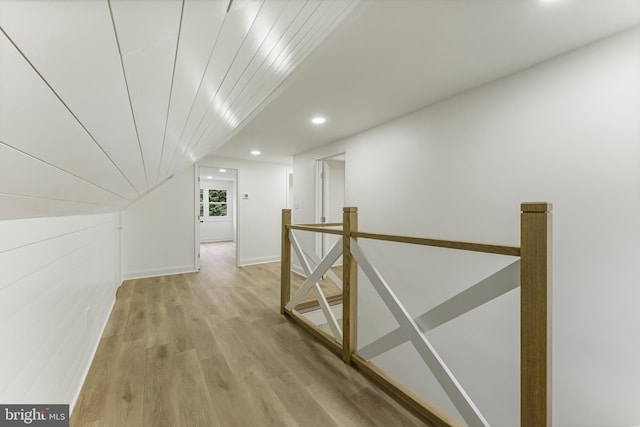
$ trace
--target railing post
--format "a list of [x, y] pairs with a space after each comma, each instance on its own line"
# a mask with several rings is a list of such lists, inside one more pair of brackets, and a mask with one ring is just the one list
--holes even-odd
[[548, 203], [521, 203], [521, 427], [550, 427], [552, 422], [551, 363], [551, 317], [552, 265], [551, 242], [552, 223], [551, 219], [552, 205]]
[[282, 230], [281, 253], [281, 301], [280, 310], [281, 314], [285, 314], [285, 305], [289, 302], [290, 298], [291, 261], [291, 243], [287, 226], [291, 224], [291, 209], [282, 209]]
[[358, 231], [358, 212], [356, 207], [345, 207], [343, 211], [343, 318], [343, 359], [346, 363], [350, 363], [352, 353], [357, 351], [357, 264], [351, 253], [351, 233]]

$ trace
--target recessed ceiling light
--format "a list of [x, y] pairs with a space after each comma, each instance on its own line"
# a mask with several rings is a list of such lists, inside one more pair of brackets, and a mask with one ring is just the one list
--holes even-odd
[[219, 172], [224, 173], [226, 172], [226, 169], [219, 169]]
[[209, 179], [213, 179], [213, 176], [208, 176], [205, 178]]
[[313, 124], [322, 124], [326, 122], [326, 118], [324, 117], [319, 116], [312, 118], [312, 120], [311, 120]]
[[254, 156], [258, 156], [262, 153], [258, 150], [253, 150], [252, 152], [251, 150], [251, 154]]

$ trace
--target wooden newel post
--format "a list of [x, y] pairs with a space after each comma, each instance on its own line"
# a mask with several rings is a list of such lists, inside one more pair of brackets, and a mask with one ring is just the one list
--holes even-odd
[[343, 361], [350, 364], [352, 354], [357, 350], [357, 268], [357, 264], [351, 253], [351, 233], [358, 231], [358, 212], [356, 207], [345, 207], [343, 211], [343, 318]]
[[521, 427], [550, 427], [552, 422], [551, 363], [551, 350], [552, 346], [551, 325], [552, 260], [551, 245], [552, 222], [551, 217], [552, 207], [551, 203], [522, 203], [521, 208]]
[[285, 314], [285, 305], [289, 302], [290, 298], [291, 261], [291, 244], [289, 236], [289, 229], [286, 227], [291, 224], [291, 209], [282, 209], [282, 230], [281, 253], [281, 301], [280, 310], [281, 314]]

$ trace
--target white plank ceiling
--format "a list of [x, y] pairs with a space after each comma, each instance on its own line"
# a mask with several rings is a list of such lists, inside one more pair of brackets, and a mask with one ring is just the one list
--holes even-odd
[[0, 0], [0, 219], [107, 212], [121, 209], [186, 166], [218, 147], [258, 109], [263, 107], [283, 81], [351, 10], [357, 1], [283, 0], [163, 0], [45, 1]]

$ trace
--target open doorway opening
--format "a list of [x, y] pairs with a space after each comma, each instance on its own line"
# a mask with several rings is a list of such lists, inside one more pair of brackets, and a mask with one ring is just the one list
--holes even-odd
[[202, 261], [202, 254], [206, 252], [212, 252], [214, 246], [224, 246], [228, 252], [231, 248], [236, 254], [237, 228], [237, 190], [238, 170], [222, 167], [199, 166], [198, 191], [199, 209], [198, 222], [198, 245]]
[[[345, 201], [345, 156], [343, 152], [329, 157], [317, 160], [316, 171], [317, 169], [317, 207], [316, 220], [320, 223], [338, 223], [342, 222], [343, 216], [343, 209]], [[323, 258], [337, 240], [336, 236], [322, 233], [318, 238], [317, 245], [317, 252]]]

